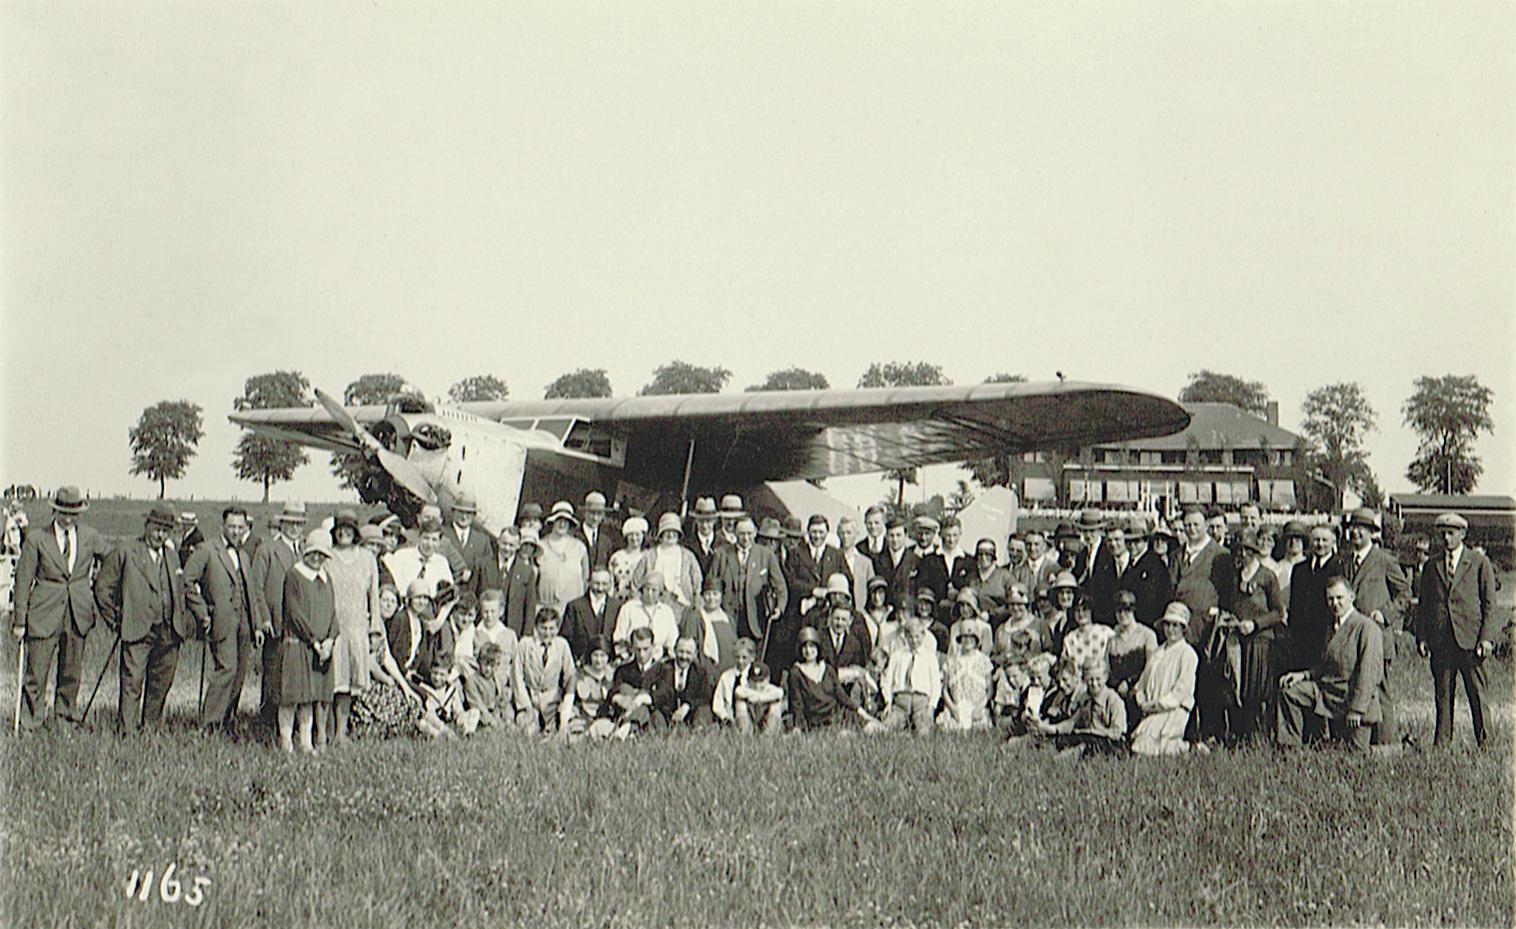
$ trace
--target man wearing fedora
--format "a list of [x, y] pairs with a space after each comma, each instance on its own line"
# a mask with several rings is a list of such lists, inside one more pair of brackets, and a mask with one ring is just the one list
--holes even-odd
[[586, 546], [592, 571], [608, 568], [610, 556], [622, 544], [606, 521], [608, 509], [606, 496], [598, 491], [591, 491], [586, 495], [580, 512], [581, 522], [575, 533]]
[[1171, 591], [1168, 565], [1149, 544], [1152, 533], [1143, 519], [1137, 517], [1128, 524], [1125, 534], [1130, 550], [1131, 564], [1118, 578], [1118, 589], [1131, 592], [1135, 598], [1135, 614], [1138, 621], [1156, 632], [1158, 621], [1171, 598]]
[[50, 525], [26, 532], [16, 566], [12, 622], [13, 634], [26, 640], [26, 660], [23, 672], [21, 725], [30, 731], [41, 724], [47, 708], [43, 706], [48, 678], [56, 663], [55, 698], [59, 717], [72, 721], [77, 720], [77, 700], [86, 639], [96, 620], [96, 606], [92, 586], [93, 566], [109, 553], [109, 545], [99, 532], [78, 522], [89, 503], [77, 486], [63, 486], [55, 492], [52, 502], [54, 516]]
[[225, 730], [237, 711], [244, 682], [255, 648], [261, 649], [264, 634], [257, 616], [262, 598], [252, 583], [252, 560], [241, 547], [249, 529], [249, 516], [243, 508], [231, 505], [222, 512], [222, 532], [197, 550], [184, 569], [185, 596], [189, 607], [206, 638], [211, 667], [208, 673], [201, 722], [207, 728]]
[[1430, 658], [1436, 715], [1434, 745], [1445, 745], [1452, 739], [1457, 678], [1463, 678], [1476, 744], [1483, 746], [1488, 734], [1482, 705], [1486, 676], [1483, 662], [1493, 652], [1497, 638], [1505, 630], [1495, 598], [1497, 588], [1494, 569], [1486, 556], [1464, 545], [1468, 523], [1460, 514], [1446, 513], [1436, 518], [1435, 527], [1443, 541], [1441, 556], [1431, 558], [1422, 569], [1415, 632], [1421, 654]]
[[1388, 674], [1395, 650], [1395, 633], [1402, 627], [1410, 598], [1410, 584], [1395, 555], [1376, 542], [1380, 529], [1380, 515], [1371, 508], [1358, 508], [1349, 517], [1347, 533], [1349, 547], [1342, 557], [1344, 573], [1354, 593], [1355, 608], [1375, 621], [1384, 636], [1385, 675], [1381, 682], [1380, 705], [1382, 718], [1372, 734], [1372, 745], [1398, 745], [1395, 716], [1388, 689]]
[[153, 507], [146, 517], [143, 535], [122, 545], [103, 560], [96, 582], [95, 598], [104, 622], [121, 635], [118, 712], [121, 729], [127, 733], [162, 720], [165, 702], [175, 676], [180, 644], [194, 634], [193, 620], [187, 608], [177, 559], [168, 541], [177, 524], [173, 512], [160, 504]]
[[691, 516], [693, 532], [686, 545], [696, 557], [702, 576], [709, 576], [717, 547], [730, 544], [717, 532], [719, 514], [714, 497], [701, 497], [696, 500]]
[[286, 503], [275, 516], [274, 531], [252, 556], [249, 579], [256, 594], [254, 628], [262, 631], [263, 641], [260, 650], [260, 701], [259, 716], [272, 726], [277, 722], [278, 692], [281, 670], [279, 662], [282, 632], [283, 598], [287, 573], [300, 560], [307, 514], [305, 506], [299, 503]]
[[735, 546], [737, 542], [737, 527], [741, 520], [749, 517], [741, 497], [736, 494], [727, 494], [722, 497], [720, 508], [718, 512], [719, 520], [719, 532], [722, 539], [729, 545]]
[[452, 503], [450, 521], [443, 534], [443, 547], [456, 583], [463, 589], [470, 588], [472, 577], [487, 563], [495, 557], [493, 541], [488, 533], [474, 524], [477, 513], [477, 503], [471, 495], [459, 492]]

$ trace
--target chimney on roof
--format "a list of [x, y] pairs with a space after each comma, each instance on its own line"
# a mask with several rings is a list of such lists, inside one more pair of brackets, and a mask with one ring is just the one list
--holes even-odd
[[1271, 400], [1266, 402], [1266, 410], [1265, 419], [1272, 425], [1277, 427], [1279, 424], [1279, 401]]

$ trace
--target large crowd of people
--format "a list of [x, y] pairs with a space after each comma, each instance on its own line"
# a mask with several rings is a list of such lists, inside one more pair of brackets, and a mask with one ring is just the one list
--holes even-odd
[[[284, 751], [316, 752], [351, 738], [464, 738], [494, 733], [609, 740], [716, 726], [747, 734], [818, 730], [991, 733], [1018, 749], [1045, 745], [1067, 754], [1177, 754], [1266, 739], [1286, 747], [1331, 740], [1362, 751], [1402, 740], [1386, 681], [1398, 630], [1409, 629], [1433, 671], [1437, 745], [1451, 740], [1456, 679], [1463, 678], [1477, 742], [1486, 740], [1483, 663], [1504, 631], [1495, 603], [1496, 576], [1487, 558], [1463, 544], [1467, 523], [1454, 513], [1437, 519], [1442, 548], [1408, 570], [1380, 542], [1380, 515], [1366, 508], [1349, 513], [1342, 534], [1333, 523], [1268, 525], [1255, 505], [1243, 505], [1235, 528], [1223, 514], [1190, 507], [1174, 527], [1087, 509], [1047, 532], [1031, 529], [966, 545], [957, 519], [905, 518], [877, 505], [858, 520], [754, 518], [737, 495], [697, 498], [688, 516], [627, 514], [618, 526], [604, 496], [521, 506], [516, 524], [489, 534], [468, 497], [423, 510], [415, 528], [343, 508], [316, 525], [301, 505], [286, 505], [258, 537], [245, 510], [228, 506], [213, 536], [160, 504], [147, 512], [141, 537], [115, 545], [80, 520], [88, 504], [76, 487], [55, 493], [50, 524], [18, 529], [12, 629], [22, 644], [18, 729], [44, 725], [48, 679], [55, 674], [56, 716], [78, 720], [84, 643], [98, 624], [119, 643], [119, 725], [128, 732], [161, 721], [183, 641], [205, 639], [197, 712], [204, 727], [243, 736], [262, 724]], [[258, 720], [237, 713], [247, 677], [259, 678]]]

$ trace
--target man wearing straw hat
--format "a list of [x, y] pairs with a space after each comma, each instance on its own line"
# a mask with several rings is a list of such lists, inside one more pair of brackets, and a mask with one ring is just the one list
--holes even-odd
[[608, 509], [606, 496], [598, 491], [590, 491], [586, 496], [580, 511], [582, 520], [575, 534], [585, 543], [592, 571], [608, 567], [610, 556], [622, 544], [606, 521]]
[[58, 488], [52, 500], [54, 516], [51, 524], [26, 533], [16, 567], [12, 634], [23, 640], [25, 656], [21, 682], [20, 725], [29, 730], [37, 728], [43, 721], [47, 680], [56, 662], [55, 698], [59, 717], [72, 721], [77, 719], [77, 700], [86, 639], [96, 620], [96, 607], [91, 580], [93, 566], [109, 552], [109, 545], [99, 531], [78, 522], [89, 503], [76, 485]]
[[121, 638], [118, 715], [122, 731], [131, 732], [162, 720], [166, 698], [175, 677], [180, 643], [194, 635], [193, 620], [185, 604], [183, 584], [169, 538], [176, 525], [174, 513], [160, 504], [153, 507], [146, 517], [143, 535], [117, 548], [103, 562], [96, 581], [96, 600], [106, 625], [118, 630]]

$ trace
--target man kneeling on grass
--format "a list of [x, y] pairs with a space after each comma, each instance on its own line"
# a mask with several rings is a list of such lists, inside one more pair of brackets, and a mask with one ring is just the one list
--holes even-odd
[[696, 660], [696, 643], [692, 637], [681, 637], [676, 641], [672, 660], [661, 665], [655, 674], [649, 688], [653, 709], [666, 725], [675, 727], [704, 728], [712, 723], [712, 689], [706, 667]]
[[1382, 632], [1375, 622], [1354, 609], [1354, 593], [1348, 582], [1339, 575], [1327, 580], [1326, 601], [1336, 625], [1320, 661], [1309, 671], [1292, 672], [1281, 677], [1277, 716], [1277, 740], [1282, 748], [1299, 747], [1306, 739], [1318, 736], [1324, 722], [1332, 739], [1359, 751], [1369, 751], [1373, 726], [1381, 721], [1380, 688], [1384, 673]]
[[557, 732], [567, 736], [567, 723], [572, 714], [572, 699], [575, 675], [575, 667], [568, 641], [559, 635], [560, 617], [556, 608], [544, 606], [538, 610], [534, 624], [534, 634], [521, 640], [518, 646], [514, 671], [514, 699], [517, 726], [527, 735]]

